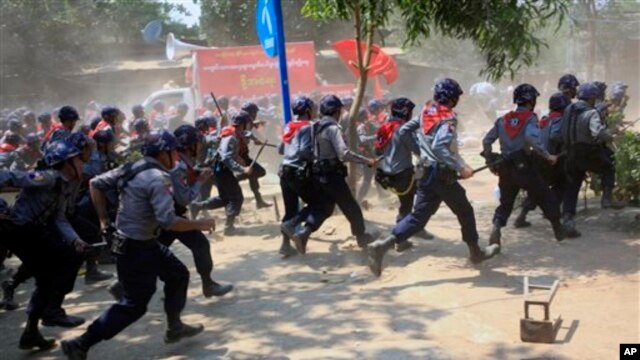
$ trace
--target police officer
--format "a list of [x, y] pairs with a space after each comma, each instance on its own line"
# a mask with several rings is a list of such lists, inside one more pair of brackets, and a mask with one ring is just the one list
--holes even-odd
[[419, 181], [412, 213], [404, 217], [394, 228], [391, 235], [384, 239], [376, 241], [368, 246], [370, 270], [378, 277], [382, 271], [382, 262], [384, 255], [394, 244], [402, 250], [411, 247], [402, 244], [424, 227], [443, 201], [457, 217], [461, 227], [462, 237], [469, 249], [471, 263], [479, 263], [495, 255], [498, 250], [493, 245], [482, 250], [478, 245], [478, 236], [473, 208], [467, 199], [464, 188], [457, 182], [458, 177], [465, 179], [473, 177], [473, 171], [460, 157], [457, 150], [457, 116], [452, 110], [457, 104], [463, 92], [460, 86], [455, 80], [447, 78], [436, 81], [434, 89], [433, 102], [426, 103], [421, 116], [417, 117], [403, 125], [400, 130], [400, 135], [407, 133], [415, 133], [420, 151], [420, 167], [425, 169], [425, 173]]
[[[218, 120], [212, 115], [208, 116], [202, 116], [197, 119], [194, 124], [196, 128], [203, 137], [202, 151], [198, 153], [198, 157], [196, 163], [198, 167], [207, 168], [212, 168], [217, 150], [220, 140], [218, 136]], [[212, 175], [202, 182], [200, 189], [200, 193], [197, 200], [202, 201], [208, 199], [211, 195], [211, 191], [215, 181], [215, 177]], [[197, 218], [197, 211], [191, 214], [192, 219]]]
[[144, 106], [140, 104], [136, 104], [131, 109], [133, 117], [133, 121], [140, 119], [146, 119]]
[[[356, 238], [358, 246], [362, 248], [375, 239], [375, 235], [365, 232], [365, 225], [361, 209], [351, 192], [345, 180], [347, 173], [347, 168], [344, 162], [354, 162], [374, 167], [376, 164], [376, 160], [359, 155], [350, 151], [343, 139], [337, 122], [342, 112], [343, 105], [339, 98], [334, 95], [325, 95], [320, 102], [320, 113], [322, 117], [315, 126], [313, 134], [314, 140], [314, 154], [315, 162], [312, 169], [315, 183], [322, 192], [328, 204], [332, 206], [337, 205], [350, 223], [351, 232]], [[312, 231], [311, 227], [305, 227], [296, 233], [293, 239], [295, 243], [306, 243]]]
[[595, 84], [590, 82], [580, 85], [578, 92], [578, 102], [572, 104], [566, 108], [562, 120], [561, 133], [563, 146], [567, 153], [566, 170], [567, 175], [566, 188], [563, 199], [563, 221], [568, 237], [580, 237], [580, 232], [576, 230], [574, 219], [580, 187], [587, 171], [601, 174], [602, 188], [601, 208], [618, 208], [623, 206], [612, 199], [612, 194], [615, 183], [615, 171], [613, 153], [606, 148], [613, 139], [612, 133], [608, 130], [595, 106], [600, 91]]
[[[557, 162], [557, 156], [549, 153], [540, 143], [537, 115], [533, 112], [539, 92], [531, 85], [526, 83], [517, 86], [513, 93], [513, 101], [517, 106], [516, 110], [512, 111], [497, 119], [492, 129], [488, 132], [483, 140], [483, 154], [488, 164], [494, 164], [499, 160], [503, 160], [499, 165], [493, 168], [499, 175], [500, 204], [495, 211], [493, 221], [493, 227], [490, 238], [490, 244], [501, 246], [501, 228], [505, 226], [512, 211], [515, 200], [521, 188], [525, 189], [536, 204], [540, 206], [546, 218], [551, 222], [556, 240], [561, 241], [565, 238], [560, 219], [560, 212], [558, 200], [540, 175], [533, 167], [532, 156], [538, 156], [545, 160], [552, 165]], [[493, 154], [492, 145], [497, 139], [500, 143], [501, 154]]]
[[43, 146], [46, 146], [47, 142], [58, 139], [66, 139], [70, 135], [79, 119], [79, 115], [77, 111], [74, 107], [70, 106], [63, 106], [58, 110], [57, 115], [59, 122], [53, 124], [45, 135], [43, 139]]
[[576, 97], [577, 93], [577, 89], [580, 84], [576, 77], [572, 74], [566, 74], [561, 76], [558, 82], [558, 90], [566, 96], [570, 101]]
[[149, 116], [149, 124], [152, 129], [165, 129], [167, 126], [167, 118], [165, 114], [165, 105], [161, 100], [156, 100], [152, 106], [152, 110]]
[[41, 144], [40, 138], [34, 133], [25, 135], [24, 142], [16, 151], [16, 156], [13, 163], [10, 168], [10, 170], [17, 171], [27, 171], [33, 169], [36, 165], [37, 161], [42, 158], [42, 154], [40, 150]]
[[23, 140], [21, 136], [15, 133], [10, 133], [5, 136], [0, 146], [0, 169], [10, 169], [12, 165], [16, 159], [17, 155], [17, 151], [19, 147]]
[[132, 153], [139, 150], [146, 136], [150, 131], [149, 123], [145, 118], [140, 118], [133, 121], [131, 125], [132, 131], [130, 132], [129, 147], [129, 152]]
[[[358, 125], [356, 130], [358, 137], [359, 152], [363, 155], [369, 157], [374, 157], [374, 144], [376, 139], [376, 135], [379, 125], [377, 121], [377, 117], [383, 107], [379, 101], [374, 99], [369, 104], [372, 112], [368, 113], [363, 107], [358, 111]], [[364, 165], [361, 166], [362, 174], [362, 182], [355, 198], [363, 208], [367, 209], [369, 205], [365, 200], [370, 188], [375, 175], [375, 169]], [[386, 195], [376, 182], [377, 193], [382, 197]]]
[[[410, 99], [403, 97], [392, 100], [390, 104], [391, 115], [388, 121], [379, 128], [376, 134], [375, 145], [376, 155], [381, 157], [376, 174], [376, 180], [382, 187], [391, 191], [398, 196], [400, 204], [396, 220], [397, 224], [412, 211], [417, 184], [412, 159], [412, 154], [419, 155], [419, 149], [414, 138], [414, 134], [410, 132], [400, 133], [400, 127], [412, 118], [415, 105]], [[433, 235], [429, 234], [425, 229], [421, 229], [416, 236], [426, 239], [432, 239]], [[403, 242], [402, 245], [412, 244], [409, 242]]]
[[[549, 113], [541, 118], [538, 122], [538, 128], [540, 132], [540, 136], [539, 140], [542, 147], [548, 151], [551, 155], [562, 155], [560, 148], [550, 141], [551, 135], [551, 130], [560, 126], [564, 109], [571, 103], [569, 98], [560, 92], [557, 92], [550, 97], [549, 102]], [[565, 177], [564, 170], [564, 156], [559, 156], [557, 162], [552, 165], [547, 161], [539, 157], [533, 157], [533, 162], [534, 170], [542, 176], [545, 181], [551, 188], [552, 192], [560, 203], [561, 203], [564, 190]], [[534, 200], [531, 196], [527, 196], [524, 201], [520, 212], [514, 222], [514, 227], [519, 228], [531, 227], [531, 223], [526, 220], [527, 214], [536, 208], [536, 204]]]
[[[199, 171], [195, 169], [195, 161], [202, 150], [202, 137], [192, 125], [182, 125], [175, 130], [174, 134], [178, 142], [178, 158], [175, 168], [171, 170], [171, 176], [177, 216], [184, 216], [188, 204], [195, 200], [199, 194], [201, 184], [212, 176], [210, 168]], [[229, 284], [222, 285], [212, 280], [211, 275], [213, 268], [213, 261], [211, 256], [209, 240], [202, 232], [197, 230], [185, 232], [163, 230], [160, 234], [159, 241], [168, 248], [176, 238], [192, 252], [196, 269], [202, 280], [202, 289], [205, 297], [222, 296], [232, 290], [233, 286]]]
[[176, 114], [170, 118], [169, 118], [167, 127], [169, 131], [175, 131], [179, 126], [187, 124], [185, 118], [189, 110], [189, 106], [183, 102], [181, 102], [176, 105]]
[[[282, 219], [281, 229], [283, 238], [279, 253], [285, 257], [295, 255], [296, 251], [291, 247], [290, 240], [295, 237], [296, 226], [303, 223], [311, 232], [316, 231], [320, 226], [322, 220], [329, 216], [333, 211], [333, 206], [325, 201], [322, 191], [312, 182], [311, 169], [313, 162], [313, 126], [310, 121], [315, 118], [316, 106], [310, 98], [303, 96], [299, 96], [294, 99], [292, 106], [292, 112], [297, 118], [288, 123], [283, 134], [280, 149], [284, 157], [279, 173], [280, 177], [280, 183], [285, 209], [285, 213]], [[302, 255], [306, 252], [306, 242], [297, 241], [295, 246]], [[301, 209], [299, 199], [303, 200], [306, 206]]]
[[168, 326], [164, 339], [166, 343], [176, 342], [182, 338], [196, 335], [204, 330], [202, 325], [191, 326], [183, 323], [180, 316], [185, 304], [189, 279], [189, 271], [167, 247], [156, 241], [159, 228], [174, 231], [210, 230], [215, 226], [212, 220], [191, 221], [175, 215], [173, 200], [170, 192], [171, 182], [168, 172], [175, 164], [177, 142], [174, 136], [166, 131], [154, 131], [148, 135], [142, 148], [143, 159], [133, 164], [123, 166], [96, 177], [90, 183], [91, 194], [103, 231], [108, 231], [109, 225], [105, 204], [104, 191], [110, 188], [120, 187], [120, 201], [112, 249], [117, 255], [118, 276], [124, 290], [122, 301], [113, 305], [89, 326], [86, 332], [78, 337], [62, 342], [63, 353], [72, 359], [85, 359], [90, 347], [101, 341], [110, 339], [138, 319], [146, 312], [148, 303], [155, 291], [158, 277], [164, 282], [164, 308], [167, 315]]
[[217, 151], [217, 157], [214, 166], [218, 196], [202, 201], [197, 201], [190, 204], [190, 210], [193, 215], [204, 209], [214, 209], [224, 207], [226, 212], [225, 235], [239, 235], [243, 232], [234, 226], [235, 218], [240, 214], [244, 197], [236, 175], [240, 176], [249, 177], [253, 171], [252, 162], [246, 163], [247, 157], [242, 155], [248, 153], [246, 132], [252, 120], [251, 116], [246, 111], [238, 111], [232, 118], [232, 125], [222, 129], [220, 136], [220, 145]]
[[121, 110], [116, 107], [111, 106], [107, 106], [102, 109], [101, 114], [101, 119], [94, 128], [93, 126], [91, 131], [89, 133], [89, 137], [93, 137], [96, 132], [103, 131], [110, 131], [117, 137], [119, 136], [122, 123], [125, 118], [125, 114]]
[[[252, 173], [248, 177], [250, 188], [254, 195], [257, 208], [259, 209], [272, 206], [273, 204], [264, 201], [260, 192], [260, 185], [258, 179], [266, 175], [266, 171], [259, 163], [255, 162], [252, 168]], [[245, 132], [245, 136], [248, 140], [252, 140], [255, 145], [261, 145], [263, 144], [254, 134], [252, 130], [256, 125], [264, 124], [264, 122], [257, 119], [259, 108], [254, 102], [250, 102], [243, 104], [241, 110], [246, 112], [251, 116], [252, 120]], [[241, 153], [242, 158], [244, 159], [245, 163], [249, 164], [254, 161], [249, 156], [248, 147], [247, 150]]]
[[48, 112], [43, 112], [38, 115], [37, 119], [38, 125], [38, 129], [37, 134], [40, 139], [44, 139], [45, 134], [48, 132], [51, 126], [51, 114]]
[[32, 295], [27, 311], [28, 317], [25, 329], [20, 339], [19, 348], [27, 350], [38, 348], [42, 350], [52, 348], [56, 342], [52, 339], [45, 339], [39, 331], [38, 326], [47, 308], [60, 309], [61, 312], [48, 319], [49, 324], [70, 327], [77, 326], [83, 323], [83, 319], [66, 315], [60, 307], [66, 294], [72, 290], [81, 260], [79, 254], [83, 254], [89, 249], [89, 245], [80, 239], [66, 218], [65, 213], [67, 199], [72, 197], [75, 187], [80, 176], [82, 163], [79, 150], [64, 140], [50, 142], [44, 153], [44, 163], [47, 169], [27, 173], [21, 172], [0, 171], [0, 187], [8, 186], [22, 189], [12, 209], [9, 220], [0, 220], [0, 229], [3, 235], [3, 239], [12, 253], [19, 257], [30, 273], [36, 278], [36, 288]]

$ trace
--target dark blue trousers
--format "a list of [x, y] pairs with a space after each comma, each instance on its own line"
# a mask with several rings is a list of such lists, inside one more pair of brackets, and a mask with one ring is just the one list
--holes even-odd
[[[314, 185], [313, 181], [302, 181], [295, 177], [283, 173], [280, 177], [280, 183], [285, 209], [285, 213], [282, 219], [282, 222], [292, 220], [296, 223], [304, 222], [312, 231], [316, 231], [321, 225], [323, 221], [333, 213], [334, 205], [327, 201], [322, 191]], [[299, 198], [305, 202], [306, 206], [300, 210]]]
[[443, 201], [457, 217], [461, 227], [462, 238], [464, 242], [472, 244], [478, 242], [478, 236], [473, 208], [467, 199], [465, 190], [457, 181], [453, 182], [449, 182], [439, 179], [436, 175], [436, 170], [431, 168], [426, 171], [424, 176], [419, 181], [415, 197], [413, 211], [402, 219], [395, 227], [392, 232], [399, 242], [405, 241], [419, 231], [424, 229], [430, 218], [438, 209]]
[[211, 273], [213, 269], [213, 262], [210, 250], [210, 244], [208, 238], [200, 231], [194, 231], [178, 232], [165, 230], [160, 233], [158, 241], [162, 244], [168, 247], [177, 239], [191, 251], [193, 256], [196, 269], [201, 278], [207, 281], [211, 279]]
[[417, 180], [413, 181], [414, 175], [413, 167], [402, 171], [399, 173], [389, 177], [390, 184], [391, 186], [397, 194], [400, 204], [400, 205], [396, 219], [396, 223], [399, 223], [401, 220], [412, 212], [417, 186]]
[[[365, 233], [365, 226], [362, 211], [360, 207], [353, 196], [349, 187], [345, 180], [345, 176], [338, 173], [328, 173], [324, 174], [320, 174], [314, 177], [315, 184], [320, 189], [328, 204], [332, 208], [336, 204], [350, 223], [351, 231], [352, 235], [359, 236]], [[320, 224], [330, 216], [329, 212], [320, 222]]]
[[117, 266], [118, 280], [122, 285], [124, 292], [123, 298], [117, 303], [113, 305], [89, 326], [87, 332], [95, 339], [108, 340], [136, 321], [146, 313], [148, 304], [156, 290], [156, 283], [158, 278], [164, 282], [164, 309], [168, 317], [179, 316], [185, 305], [189, 280], [189, 273], [185, 265], [165, 246], [154, 240], [148, 240], [152, 243], [129, 246], [134, 240], [129, 240], [125, 255], [117, 255]]
[[240, 213], [244, 199], [241, 187], [240, 186], [238, 180], [231, 171], [222, 164], [218, 164], [215, 171], [216, 179], [216, 185], [218, 192], [218, 196], [209, 199], [203, 202], [204, 208], [209, 209], [214, 209], [224, 207], [227, 216], [235, 217]]
[[615, 185], [615, 177], [614, 154], [608, 148], [601, 146], [576, 146], [575, 155], [571, 162], [567, 164], [567, 174], [563, 199], [563, 206], [562, 213], [565, 214], [575, 215], [581, 186], [587, 172], [592, 172], [600, 174], [603, 188], [613, 188]]

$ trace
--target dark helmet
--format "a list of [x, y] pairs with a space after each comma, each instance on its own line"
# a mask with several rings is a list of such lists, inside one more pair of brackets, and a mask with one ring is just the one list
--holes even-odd
[[368, 117], [368, 113], [366, 109], [364, 107], [360, 107], [357, 114], [357, 120], [361, 122], [363, 122], [367, 121]]
[[102, 109], [101, 114], [102, 119], [103, 119], [111, 124], [115, 123], [122, 112], [116, 107], [111, 106], [107, 106]]
[[89, 145], [89, 137], [85, 134], [82, 132], [73, 132], [67, 139], [66, 141], [68, 142], [76, 148], [80, 150], [84, 149], [85, 147]]
[[13, 132], [14, 132], [18, 131], [22, 129], [22, 125], [20, 121], [21, 120], [15, 119], [17, 118], [13, 118], [8, 121], [8, 129]]
[[202, 136], [194, 126], [185, 124], [180, 126], [174, 131], [174, 135], [177, 140], [179, 148], [184, 149], [197, 143], [202, 141]]
[[144, 108], [142, 105], [138, 104], [136, 105], [134, 105], [131, 110], [133, 115], [138, 118], [143, 116], [144, 114]]
[[607, 86], [605, 82], [597, 81], [592, 82], [598, 87], [599, 91], [598, 99], [604, 99], [606, 92]]
[[92, 130], [90, 126], [91, 125], [83, 124], [78, 127], [78, 132], [80, 132], [88, 136], [89, 132]]
[[44, 163], [49, 167], [51, 167], [64, 162], [81, 154], [81, 151], [71, 143], [65, 140], [55, 140], [46, 145], [44, 152], [44, 157], [43, 155]]
[[35, 123], [36, 119], [36, 116], [34, 112], [30, 111], [26, 111], [22, 116], [23, 121], [26, 123]]
[[179, 113], [187, 113], [189, 109], [189, 107], [185, 102], [181, 102], [177, 104], [176, 105], [176, 111]]
[[374, 113], [384, 108], [384, 103], [381, 101], [377, 99], [373, 99], [369, 101], [367, 105], [367, 110], [370, 112]]
[[341, 110], [344, 105], [338, 97], [334, 95], [326, 95], [321, 98], [320, 103], [320, 113], [323, 115], [332, 115]]
[[209, 126], [208, 117], [204, 116], [201, 116], [197, 118], [194, 123], [195, 128], [201, 131], [203, 131], [207, 130]]
[[536, 88], [529, 84], [526, 83], [518, 85], [514, 90], [513, 93], [513, 103], [518, 105], [527, 103], [535, 100], [540, 95]]
[[612, 84], [611, 91], [611, 96], [616, 99], [620, 99], [624, 97], [626, 94], [626, 90], [628, 87], [628, 85], [621, 81], [616, 81]]
[[313, 101], [308, 97], [304, 96], [297, 96], [294, 100], [292, 106], [292, 111], [294, 115], [304, 115], [308, 112], [313, 110], [314, 106], [315, 106]]
[[162, 101], [158, 100], [157, 100], [153, 103], [152, 108], [156, 111], [158, 111], [163, 112], [165, 108], [165, 105]]
[[569, 98], [562, 93], [561, 92], [557, 92], [552, 95], [549, 100], [549, 109], [553, 111], [558, 111], [562, 112], [571, 102]]
[[253, 119], [249, 113], [243, 110], [239, 111], [233, 115], [232, 119], [232, 123], [235, 125], [250, 124], [253, 120]]
[[595, 83], [591, 82], [586, 82], [588, 83], [584, 83], [579, 86], [578, 91], [577, 97], [582, 100], [595, 99], [599, 96], [600, 92], [600, 90]]
[[563, 91], [577, 88], [580, 84], [576, 77], [574, 75], [570, 74], [566, 74], [561, 77], [560, 78], [558, 82], [558, 89], [559, 91]]
[[134, 130], [138, 133], [144, 132], [149, 129], [149, 126], [147, 120], [140, 118], [135, 120], [134, 120], [131, 126]]
[[154, 130], [145, 136], [144, 142], [141, 147], [141, 151], [144, 156], [155, 156], [162, 152], [175, 150], [178, 148], [178, 144], [177, 140], [174, 135], [169, 132], [165, 130]]
[[397, 117], [404, 119], [408, 116], [415, 107], [415, 104], [409, 99], [404, 97], [400, 97], [391, 101], [390, 106], [392, 116]]
[[37, 134], [33, 133], [30, 133], [25, 136], [25, 141], [27, 145], [32, 146], [32, 145], [40, 143], [40, 139]]
[[15, 146], [19, 145], [22, 141], [23, 139], [20, 135], [13, 133], [9, 134], [7, 134], [4, 139], [4, 142]]
[[91, 130], [95, 130], [102, 119], [100, 116], [95, 116], [90, 120], [89, 125]]
[[79, 120], [79, 115], [77, 111], [74, 107], [70, 106], [64, 106], [58, 110], [58, 117], [60, 121], [60, 122], [64, 123], [65, 122], [70, 122]]
[[95, 142], [99, 144], [108, 144], [114, 142], [116, 138], [112, 130], [101, 130], [96, 132], [95, 132], [92, 137]]
[[47, 112], [43, 112], [39, 114], [37, 118], [37, 122], [43, 124], [47, 124], [51, 123], [51, 114]]
[[241, 108], [241, 110], [253, 115], [253, 114], [257, 114], [259, 110], [259, 107], [253, 102], [248, 102], [244, 104], [243, 104]]
[[217, 99], [218, 103], [221, 108], [225, 108], [229, 106], [229, 98], [225, 96], [223, 96]]
[[341, 97], [340, 99], [343, 104], [344, 107], [349, 107], [351, 106], [353, 102], [353, 98], [350, 96], [343, 96], [345, 97]]
[[437, 102], [444, 102], [452, 100], [457, 99], [464, 93], [458, 82], [454, 80], [449, 78], [437, 80], [434, 89], [434, 94], [433, 99]]

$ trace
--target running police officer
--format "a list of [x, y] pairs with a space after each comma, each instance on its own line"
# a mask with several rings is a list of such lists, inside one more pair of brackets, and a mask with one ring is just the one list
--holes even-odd
[[177, 145], [175, 137], [168, 131], [153, 131], [146, 137], [142, 150], [144, 158], [134, 164], [128, 164], [96, 177], [90, 183], [91, 196], [103, 231], [109, 231], [109, 220], [106, 213], [104, 190], [120, 187], [120, 200], [112, 249], [117, 257], [118, 277], [123, 286], [124, 295], [121, 301], [113, 305], [89, 326], [86, 332], [78, 337], [62, 342], [62, 350], [70, 359], [84, 359], [89, 349], [98, 342], [110, 339], [144, 315], [150, 300], [155, 291], [157, 278], [164, 282], [164, 304], [168, 325], [164, 340], [168, 343], [176, 342], [182, 338], [196, 335], [204, 330], [202, 325], [191, 326], [183, 323], [180, 315], [185, 305], [189, 278], [189, 273], [186, 267], [168, 248], [157, 241], [159, 228], [175, 231], [209, 230], [214, 228], [214, 222], [210, 220], [191, 221], [175, 215], [173, 199], [171, 193], [171, 182], [168, 171], [174, 167]]
[[[365, 232], [365, 225], [361, 209], [354, 197], [345, 179], [347, 175], [347, 168], [344, 162], [354, 162], [374, 167], [376, 166], [376, 160], [367, 158], [350, 151], [343, 139], [337, 122], [342, 112], [343, 105], [339, 98], [334, 95], [325, 95], [320, 102], [320, 113], [322, 117], [314, 127], [313, 135], [314, 139], [314, 154], [315, 162], [313, 166], [313, 176], [316, 184], [322, 192], [328, 203], [332, 206], [337, 205], [350, 223], [351, 232], [356, 238], [359, 247], [363, 248], [375, 239], [375, 235]], [[293, 241], [305, 243], [311, 233], [311, 228], [305, 227], [295, 237]]]
[[[57, 140], [51, 142], [45, 149], [43, 161], [47, 168], [33, 172], [22, 172], [0, 171], [0, 187], [8, 186], [22, 189], [11, 212], [9, 220], [0, 220], [0, 228], [9, 250], [21, 260], [28, 271], [35, 277], [36, 285], [27, 310], [28, 319], [18, 347], [28, 350], [38, 348], [42, 350], [52, 348], [56, 342], [52, 339], [45, 339], [39, 331], [38, 326], [47, 308], [59, 308], [66, 294], [72, 289], [79, 266], [79, 255], [88, 251], [89, 245], [79, 238], [65, 216], [66, 202], [72, 196], [81, 173], [82, 163], [79, 150], [65, 140]], [[63, 311], [49, 320], [51, 325], [70, 327], [77, 326], [83, 323], [84, 319], [68, 316]]]
[[[246, 164], [254, 162], [251, 175], [248, 177], [250, 188], [254, 195], [256, 201], [256, 205], [258, 209], [272, 206], [273, 204], [264, 201], [260, 192], [260, 187], [258, 179], [266, 175], [266, 170], [258, 163], [253, 161], [249, 156], [248, 147], [246, 152], [240, 153]], [[256, 104], [252, 102], [244, 103], [241, 109], [246, 112], [251, 116], [252, 120], [245, 132], [246, 141], [251, 140], [256, 145], [261, 145], [264, 143], [255, 136], [252, 130], [255, 126], [264, 124], [264, 121], [260, 121], [257, 119], [259, 108]]]
[[[546, 218], [550, 221], [557, 241], [561, 241], [565, 238], [560, 220], [559, 202], [541, 176], [533, 167], [532, 156], [538, 156], [553, 165], [557, 162], [557, 156], [549, 153], [540, 143], [537, 115], [533, 112], [539, 92], [531, 85], [526, 83], [517, 86], [513, 93], [513, 101], [517, 106], [516, 111], [511, 111], [496, 120], [494, 125], [483, 140], [483, 154], [488, 165], [501, 161], [499, 165], [492, 166], [499, 176], [500, 204], [495, 211], [493, 221], [493, 227], [490, 237], [490, 244], [501, 246], [501, 228], [505, 226], [512, 211], [515, 201], [520, 189], [525, 189], [534, 202], [541, 208]], [[500, 143], [501, 153], [496, 155], [492, 150], [492, 145], [497, 139]]]
[[461, 227], [462, 237], [469, 249], [471, 263], [479, 263], [495, 255], [497, 249], [493, 245], [482, 250], [478, 245], [478, 236], [473, 208], [467, 199], [464, 188], [458, 182], [458, 177], [465, 179], [473, 177], [473, 171], [460, 157], [457, 150], [457, 116], [452, 109], [456, 106], [463, 91], [455, 80], [446, 78], [435, 82], [433, 101], [426, 103], [421, 116], [413, 119], [401, 127], [400, 134], [415, 133], [420, 151], [420, 167], [425, 168], [425, 173], [419, 181], [412, 213], [404, 217], [394, 228], [391, 236], [373, 243], [368, 246], [370, 268], [376, 276], [380, 276], [382, 271], [382, 261], [385, 253], [395, 244], [402, 250], [411, 246], [401, 244], [425, 227], [431, 216], [436, 212], [443, 201], [457, 217]]

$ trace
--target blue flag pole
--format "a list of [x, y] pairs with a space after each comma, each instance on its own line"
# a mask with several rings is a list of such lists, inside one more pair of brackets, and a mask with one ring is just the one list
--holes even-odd
[[281, 4], [281, 0], [272, 0], [275, 12], [275, 19], [277, 31], [276, 32], [277, 52], [279, 60], [279, 69], [281, 90], [282, 102], [282, 110], [284, 117], [285, 126], [292, 118], [291, 113], [290, 96], [287, 65], [285, 41], [285, 36]]

